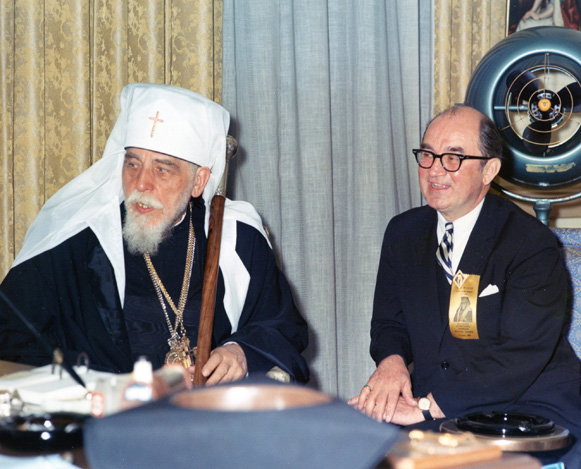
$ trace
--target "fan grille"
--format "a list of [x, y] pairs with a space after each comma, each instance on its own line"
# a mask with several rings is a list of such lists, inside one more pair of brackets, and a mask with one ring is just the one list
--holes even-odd
[[[581, 85], [577, 79], [570, 71], [558, 66], [545, 64], [538, 66], [534, 66], [508, 76], [512, 80], [508, 85], [504, 107], [506, 118], [508, 124], [501, 131], [511, 130], [524, 141], [523, 145], [533, 152], [541, 154], [545, 151], [567, 142], [575, 136], [581, 125], [581, 113], [575, 111], [573, 107], [567, 104], [576, 101], [575, 89]], [[531, 87], [535, 87], [536, 91], [529, 96], [526, 90]], [[521, 83], [522, 79], [526, 80], [524, 87]], [[538, 129], [534, 129], [536, 124], [541, 124]]]

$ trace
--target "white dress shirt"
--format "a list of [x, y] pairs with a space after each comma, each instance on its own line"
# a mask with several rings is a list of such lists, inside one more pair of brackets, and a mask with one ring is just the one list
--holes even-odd
[[[484, 198], [472, 211], [453, 222], [454, 227], [453, 234], [452, 265], [452, 270], [455, 274], [456, 272], [469, 238], [483, 206]], [[438, 244], [440, 244], [445, 232], [445, 226], [448, 222], [441, 213], [438, 212], [438, 219], [437, 232]]]

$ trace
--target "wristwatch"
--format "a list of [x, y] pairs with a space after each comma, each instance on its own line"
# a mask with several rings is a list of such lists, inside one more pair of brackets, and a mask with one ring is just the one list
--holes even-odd
[[421, 397], [418, 402], [418, 406], [422, 412], [425, 420], [427, 421], [434, 420], [434, 419], [429, 410], [431, 404], [430, 400], [426, 397]]

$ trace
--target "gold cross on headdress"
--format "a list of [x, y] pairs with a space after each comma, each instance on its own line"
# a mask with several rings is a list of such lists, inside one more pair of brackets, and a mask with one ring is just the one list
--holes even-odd
[[153, 120], [154, 121], [153, 126], [151, 130], [150, 137], [153, 137], [157, 123], [159, 122], [163, 123], [164, 121], [160, 119], [159, 118], [159, 112], [158, 110], [155, 116], [156, 117], [149, 117], [149, 120]]

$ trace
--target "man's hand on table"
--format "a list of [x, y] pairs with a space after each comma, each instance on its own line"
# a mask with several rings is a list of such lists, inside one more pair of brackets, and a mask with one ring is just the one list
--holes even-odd
[[[394, 415], [391, 421], [392, 423], [400, 425], [409, 425], [424, 421], [425, 419], [422, 411], [418, 406], [419, 397], [414, 399], [414, 404], [410, 405], [407, 400], [400, 396], [396, 408]], [[434, 419], [444, 418], [445, 416], [435, 401], [431, 393], [429, 393], [427, 397], [431, 403], [429, 411]]]
[[[412, 392], [410, 374], [401, 355], [391, 355], [380, 362], [377, 368], [359, 394], [349, 400], [348, 404], [354, 407], [380, 422], [384, 421], [402, 425], [408, 425], [426, 420], [418, 406], [418, 398], [414, 398]], [[430, 412], [434, 418], [444, 418], [445, 416], [430, 393], [427, 397], [431, 400]]]
[[378, 421], [384, 421], [391, 422], [394, 416], [401, 395], [402, 399], [411, 407], [415, 405], [417, 408], [417, 403], [413, 397], [411, 389], [411, 381], [409, 372], [402, 357], [398, 355], [391, 355], [380, 362], [377, 368], [366, 384], [362, 389], [359, 395], [349, 400], [348, 403]]

